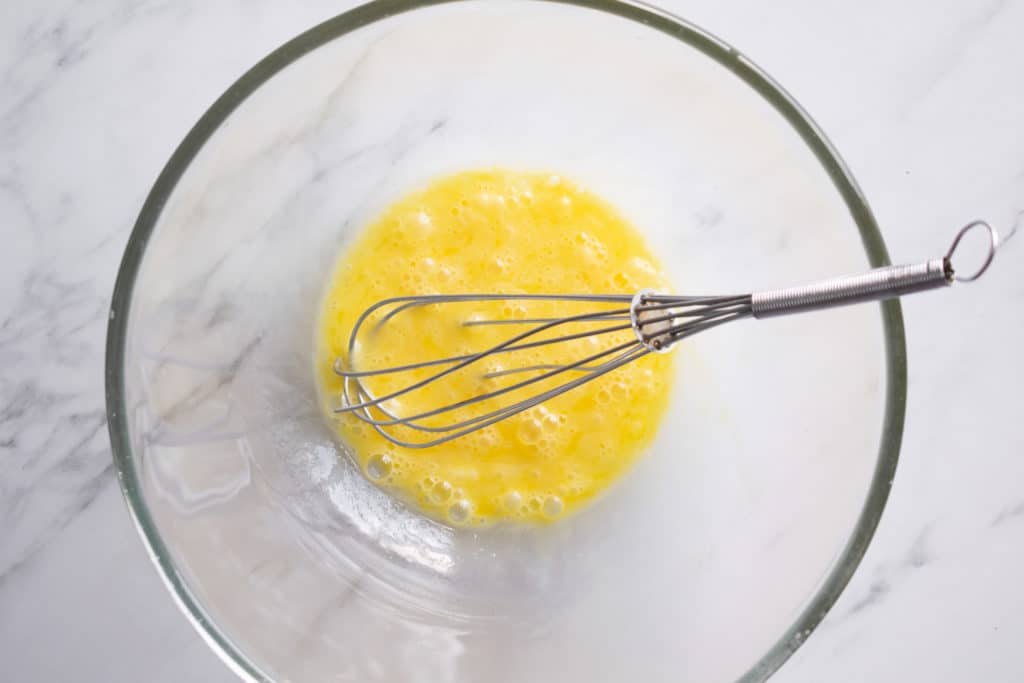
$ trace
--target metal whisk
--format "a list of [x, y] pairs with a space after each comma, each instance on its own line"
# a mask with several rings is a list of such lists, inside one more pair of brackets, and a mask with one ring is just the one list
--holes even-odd
[[[369, 307], [357, 320], [349, 340], [347, 357], [336, 360], [335, 371], [344, 378], [342, 402], [335, 412], [353, 414], [394, 444], [411, 448], [427, 448], [464, 436], [531, 408], [615, 370], [647, 354], [665, 352], [682, 339], [727, 323], [749, 317], [758, 319], [870, 301], [883, 300], [978, 279], [991, 264], [999, 240], [997, 232], [985, 221], [975, 221], [959, 230], [945, 256], [916, 264], [882, 267], [859, 275], [839, 277], [808, 285], [731, 296], [674, 296], [646, 290], [630, 295], [464, 294], [411, 296], [388, 298]], [[360, 370], [354, 366], [359, 330], [375, 312], [379, 318], [371, 328], [371, 335], [404, 312], [423, 306], [498, 301], [590, 302], [611, 308], [561, 317], [467, 320], [463, 326], [525, 325], [529, 328], [481, 351], [393, 367]], [[527, 378], [447, 404], [408, 415], [398, 415], [385, 404], [494, 356], [589, 338], [610, 336], [630, 330], [634, 333], [628, 341], [614, 344], [567, 364], [536, 364], [482, 374], [487, 378], [524, 373]], [[975, 273], [966, 276], [956, 273], [951, 259], [965, 233], [977, 228], [987, 230], [989, 241], [986, 257]], [[369, 377], [420, 371], [437, 367], [437, 371], [379, 396], [372, 395], [363, 380]], [[488, 411], [460, 419], [444, 417], [534, 387], [535, 393]], [[426, 436], [421, 442], [399, 437], [403, 427]], [[543, 335], [565, 329], [566, 333], [551, 337]]]

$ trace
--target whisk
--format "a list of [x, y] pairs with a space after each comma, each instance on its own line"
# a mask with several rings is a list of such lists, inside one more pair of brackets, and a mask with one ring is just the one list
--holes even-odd
[[[812, 284], [745, 294], [721, 296], [679, 296], [643, 290], [634, 294], [446, 294], [396, 297], [377, 302], [359, 316], [349, 338], [346, 357], [336, 359], [335, 372], [343, 378], [342, 402], [334, 411], [353, 414], [394, 444], [409, 448], [427, 448], [454, 440], [546, 402], [651, 353], [664, 353], [683, 339], [728, 323], [750, 317], [760, 319], [869, 301], [883, 300], [978, 279], [990, 265], [1000, 239], [997, 232], [985, 221], [974, 221], [961, 228], [944, 256], [916, 264], [882, 267], [858, 275], [838, 277]], [[611, 308], [558, 317], [474, 319], [461, 323], [466, 326], [524, 325], [529, 327], [483, 350], [386, 368], [357, 369], [355, 361], [359, 331], [374, 313], [378, 319], [370, 328], [371, 336], [399, 315], [423, 306], [502, 301], [540, 301], [570, 304], [591, 303]], [[627, 342], [610, 342], [603, 348], [570, 363], [529, 365], [482, 374], [489, 379], [521, 373], [529, 376], [513, 383], [409, 415], [400, 415], [387, 404], [493, 356], [585, 339], [620, 337], [630, 329], [633, 333]], [[953, 256], [963, 237], [973, 229], [987, 230], [988, 248], [982, 263], [974, 273], [962, 276], [953, 267]], [[432, 367], [428, 375], [376, 396], [366, 387], [366, 377], [419, 372]], [[525, 397], [467, 417], [456, 417], [461, 411], [534, 390]], [[405, 437], [407, 429], [424, 436], [420, 441]]]

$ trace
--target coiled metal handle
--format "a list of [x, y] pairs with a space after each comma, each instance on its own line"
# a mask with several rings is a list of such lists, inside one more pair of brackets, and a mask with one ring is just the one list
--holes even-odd
[[[868, 301], [885, 300], [912, 293], [949, 286], [955, 281], [971, 281], [980, 277], [991, 264], [998, 242], [998, 235], [992, 227], [983, 221], [975, 221], [965, 226], [958, 232], [945, 256], [918, 264], [889, 266], [856, 275], [839, 277], [812, 284], [762, 292], [752, 294], [751, 305], [753, 317], [760, 318], [816, 310]], [[961, 240], [966, 233], [975, 228], [985, 228], [989, 234], [989, 247], [984, 262], [976, 272], [966, 276], [958, 274], [953, 267], [952, 258]]]

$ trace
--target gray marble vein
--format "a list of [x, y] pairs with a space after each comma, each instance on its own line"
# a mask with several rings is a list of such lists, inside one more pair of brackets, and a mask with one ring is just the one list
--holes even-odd
[[997, 527], [1013, 521], [1019, 521], [1024, 515], [1024, 499], [1021, 502], [1008, 506], [1000, 511], [991, 521], [991, 527]]

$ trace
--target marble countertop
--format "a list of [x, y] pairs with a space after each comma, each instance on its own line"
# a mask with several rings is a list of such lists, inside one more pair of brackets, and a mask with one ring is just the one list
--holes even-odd
[[[278, 44], [352, 4], [311, 0], [302, 3], [97, 0], [93, 2], [8, 0], [0, 8], [0, 400], [0, 655], [4, 681], [234, 681], [175, 607], [135, 535], [114, 476], [104, 410], [103, 355], [108, 302], [121, 253], [146, 192], [175, 146], [208, 105], [244, 70]], [[824, 623], [773, 680], [784, 682], [898, 680], [1014, 682], [1024, 680], [1024, 431], [1019, 430], [1024, 342], [1024, 241], [1009, 245], [990, 275], [969, 289], [904, 302], [910, 363], [907, 425], [897, 479], [877, 535], [853, 580]], [[861, 2], [794, 0], [776, 3], [665, 0], [662, 4], [739, 46], [795, 95], [828, 133], [862, 184], [895, 258], [931, 255], [955, 227], [977, 216], [1007, 228], [1024, 209], [1024, 0]]]

